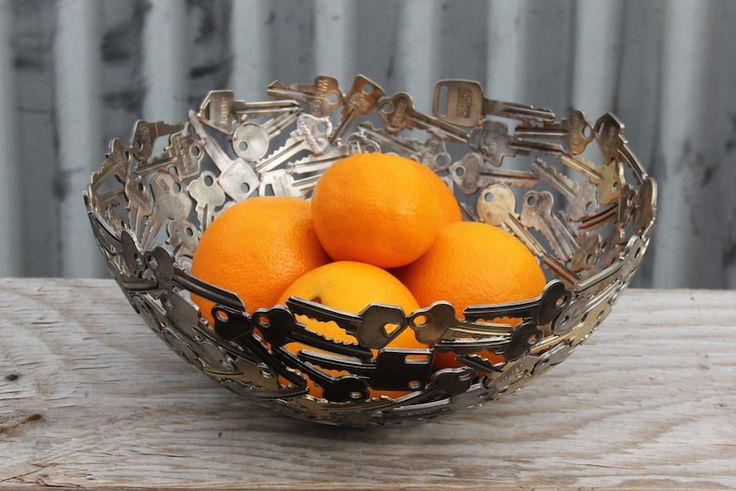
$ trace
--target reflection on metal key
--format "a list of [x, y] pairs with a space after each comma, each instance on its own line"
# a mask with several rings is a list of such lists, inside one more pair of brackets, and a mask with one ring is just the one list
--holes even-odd
[[556, 119], [555, 115], [551, 110], [543, 108], [538, 109], [528, 105], [487, 99], [481, 86], [478, 82], [466, 80], [441, 80], [435, 86], [432, 112], [434, 116], [455, 125], [467, 127], [474, 127], [480, 120], [489, 115], [525, 121], [553, 123]]
[[259, 183], [258, 177], [253, 168], [241, 158], [231, 159], [214, 139], [205, 130], [195, 114], [189, 111], [189, 120], [205, 151], [215, 165], [220, 171], [219, 182], [220, 186], [234, 201], [240, 201], [255, 193]]
[[401, 155], [424, 163], [433, 169], [442, 169], [447, 167], [451, 161], [451, 157], [446, 148], [444, 141], [437, 138], [431, 137], [423, 144], [420, 143], [413, 139], [403, 137], [396, 135], [387, 134], [376, 128], [369, 122], [358, 124], [358, 130], [360, 134], [364, 135], [371, 141], [376, 143], [382, 147], [384, 151], [392, 150]]
[[192, 257], [199, 241], [199, 231], [192, 223], [184, 219], [170, 221], [167, 226], [167, 230], [169, 238], [168, 243], [171, 248], [175, 251], [175, 260], [185, 256]]
[[449, 166], [450, 176], [453, 181], [464, 194], [471, 194], [475, 192], [480, 188], [490, 184], [501, 183], [509, 185], [527, 187], [532, 187], [538, 182], [539, 176], [533, 172], [502, 168], [496, 169], [486, 169], [483, 163], [483, 159], [481, 155], [477, 153], [468, 153], [460, 160]]
[[417, 111], [409, 94], [404, 92], [399, 92], [391, 97], [382, 99], [378, 104], [379, 114], [383, 120], [386, 131], [390, 134], [394, 134], [403, 130], [418, 129], [425, 130], [440, 137], [450, 139], [462, 143], [466, 143], [469, 136], [467, 132], [448, 123]]
[[363, 75], [358, 75], [354, 80], [346, 96], [341, 121], [329, 137], [329, 142], [334, 145], [337, 140], [341, 137], [356, 118], [360, 115], [368, 114], [377, 104], [379, 100], [384, 94], [384, 90], [377, 84]]
[[316, 117], [323, 117], [332, 115], [343, 103], [344, 97], [339, 88], [339, 83], [334, 77], [322, 75], [318, 75], [311, 85], [297, 84], [285, 84], [279, 81], [272, 82], [267, 88], [267, 93], [272, 96], [294, 99], [300, 101], [308, 103], [309, 112]]
[[302, 114], [298, 117], [296, 130], [292, 131], [285, 144], [276, 150], [264, 159], [258, 162], [255, 166], [256, 171], [261, 173], [270, 171], [283, 166], [292, 158], [305, 151], [312, 153], [314, 155], [321, 155], [330, 146], [327, 137], [333, 128], [328, 117], [318, 118], [309, 114]]
[[553, 213], [554, 201], [552, 194], [546, 191], [532, 191], [527, 192], [524, 196], [520, 218], [521, 224], [538, 231], [544, 236], [551, 248], [553, 253], [560, 259], [564, 261], [568, 260], [574, 252], [570, 247], [570, 245], [562, 241], [559, 236], [559, 230], [563, 228], [558, 217]]
[[180, 183], [178, 182], [169, 174], [160, 173], [152, 177], [150, 185], [155, 203], [153, 211], [146, 222], [145, 229], [142, 236], [141, 243], [144, 249], [148, 249], [151, 245], [151, 241], [156, 237], [167, 219], [178, 220], [186, 220], [191, 210], [192, 204], [191, 198], [182, 188]]
[[583, 174], [591, 182], [595, 184], [598, 192], [598, 199], [603, 204], [610, 204], [616, 201], [620, 194], [620, 189], [624, 182], [623, 165], [618, 161], [612, 161], [607, 165], [600, 166], [580, 156], [570, 156], [560, 156], [560, 161], [569, 168]]
[[212, 221], [214, 217], [215, 209], [223, 205], [226, 200], [226, 196], [224, 192], [217, 182], [217, 176], [213, 173], [209, 171], [203, 171], [198, 178], [190, 182], [187, 189], [190, 195], [196, 201], [195, 211], [202, 230], [206, 229]]
[[617, 157], [619, 150], [622, 145], [622, 135], [624, 127], [623, 123], [614, 115], [610, 113], [606, 113], [597, 120], [595, 124], [595, 136], [597, 140], [604, 158], [604, 164], [608, 164]]
[[297, 120], [299, 112], [295, 111], [293, 112], [284, 113], [261, 124], [247, 121], [237, 126], [232, 137], [232, 146], [234, 153], [246, 161], [253, 162], [259, 160], [267, 153], [271, 139]]
[[478, 217], [483, 222], [498, 226], [504, 226], [521, 240], [531, 252], [540, 257], [545, 254], [544, 248], [539, 243], [523, 226], [515, 210], [516, 202], [513, 192], [506, 186], [501, 184], [492, 184], [483, 189], [479, 195], [477, 202]]
[[593, 129], [591, 125], [587, 120], [583, 112], [577, 109], [572, 109], [567, 118], [562, 119], [558, 124], [557, 122], [541, 127], [534, 127], [525, 125], [517, 127], [514, 133], [523, 143], [535, 138], [564, 140], [567, 144], [567, 147], [572, 154], [578, 154], [583, 152], [589, 143], [594, 137]]
[[161, 156], [154, 158], [149, 161], [139, 163], [136, 169], [139, 175], [144, 175], [174, 167], [180, 180], [196, 175], [199, 171], [199, 166], [204, 157], [204, 153], [201, 147], [195, 143], [186, 126], [185, 128], [171, 135], [169, 143]]

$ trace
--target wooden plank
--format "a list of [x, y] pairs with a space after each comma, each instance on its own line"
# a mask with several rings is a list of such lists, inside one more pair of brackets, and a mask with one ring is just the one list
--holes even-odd
[[47, 486], [302, 489], [350, 488], [355, 489], [452, 489], [486, 487], [611, 487], [635, 489], [710, 488], [736, 485], [736, 426], [734, 422], [736, 363], [736, 291], [632, 290], [625, 293], [607, 321], [573, 357], [519, 393], [476, 410], [419, 426], [352, 431], [291, 420], [254, 406], [191, 369], [161, 344], [134, 313], [112, 280], [75, 280], [1, 279], [0, 286], [0, 487], [42, 487]]

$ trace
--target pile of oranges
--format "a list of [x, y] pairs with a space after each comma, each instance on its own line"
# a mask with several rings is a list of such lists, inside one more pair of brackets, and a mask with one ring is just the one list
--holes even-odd
[[[504, 230], [484, 223], [462, 221], [459, 206], [448, 186], [426, 166], [407, 158], [381, 153], [354, 154], [334, 164], [318, 181], [311, 200], [291, 197], [257, 197], [240, 202], [222, 212], [203, 234], [193, 259], [192, 272], [195, 276], [238, 295], [249, 311], [284, 303], [291, 296], [312, 300], [342, 311], [358, 313], [372, 302], [400, 306], [407, 313], [440, 300], [450, 301], [462, 318], [462, 308], [472, 304], [499, 303], [527, 299], [540, 295], [547, 281], [536, 259], [520, 241]], [[334, 340], [356, 342], [354, 338], [334, 324], [301, 319], [307, 328]], [[426, 347], [415, 338], [412, 329], [406, 329], [388, 346], [400, 348]], [[212, 302], [193, 295], [204, 316], [212, 325]], [[455, 357], [443, 356], [436, 359], [437, 368], [453, 366]], [[319, 395], [320, 389], [310, 383], [310, 392]]]

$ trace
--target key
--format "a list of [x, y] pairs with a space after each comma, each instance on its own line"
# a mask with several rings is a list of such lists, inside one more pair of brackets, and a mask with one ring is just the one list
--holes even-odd
[[532, 164], [533, 168], [538, 171], [540, 176], [566, 197], [568, 201], [568, 213], [571, 219], [576, 220], [598, 208], [598, 202], [595, 194], [596, 188], [586, 181], [582, 182], [574, 180], [566, 176], [550, 165], [538, 157]]
[[614, 160], [622, 159], [626, 162], [633, 172], [639, 183], [642, 183], [647, 176], [645, 171], [629, 147], [627, 142], [623, 135], [624, 127], [623, 123], [614, 115], [610, 113], [607, 113], [598, 119], [595, 125], [596, 138], [604, 158], [604, 163], [608, 164]]
[[232, 91], [228, 90], [218, 90], [209, 92], [201, 104], [197, 115], [205, 125], [229, 136], [234, 130], [236, 125], [253, 116], [270, 115], [282, 112], [297, 112], [301, 110], [298, 102], [293, 100], [286, 100], [268, 101], [247, 103], [241, 100], [236, 100]]
[[352, 155], [362, 153], [367, 153], [380, 152], [381, 148], [379, 144], [368, 137], [358, 132], [352, 132], [346, 139], [346, 147], [349, 155]]
[[637, 194], [637, 205], [635, 209], [635, 224], [637, 232], [640, 236], [646, 235], [653, 224], [652, 221], [656, 212], [656, 196], [657, 190], [654, 182], [651, 178], [646, 177], [641, 184]]
[[616, 228], [626, 228], [632, 219], [635, 203], [636, 205], [636, 193], [630, 185], [627, 184], [622, 187], [617, 210], [617, 219]]
[[569, 265], [571, 270], [576, 273], [585, 270], [591, 269], [598, 261], [601, 250], [601, 241], [597, 234], [586, 233], [574, 242], [574, 253], [569, 261]]
[[334, 145], [337, 141], [345, 133], [348, 128], [359, 115], [365, 115], [375, 108], [379, 100], [384, 94], [384, 90], [377, 84], [363, 75], [357, 75], [353, 82], [345, 97], [345, 101], [343, 107], [341, 121], [331, 134], [329, 138], [329, 142]]
[[201, 162], [204, 157], [204, 153], [201, 147], [195, 143], [186, 126], [184, 129], [171, 135], [169, 143], [165, 149], [164, 154], [149, 161], [138, 163], [136, 170], [139, 175], [145, 175], [160, 171], [172, 167], [176, 169], [179, 179], [185, 179], [194, 176], [198, 174]]
[[444, 141], [437, 138], [431, 137], [423, 144], [420, 143], [413, 139], [401, 137], [397, 135], [387, 134], [376, 128], [369, 122], [359, 124], [358, 128], [359, 132], [371, 140], [387, 150], [393, 150], [399, 154], [426, 164], [434, 170], [445, 168], [451, 161], [451, 156], [447, 151]]
[[302, 175], [317, 172], [322, 172], [329, 168], [336, 162], [348, 156], [348, 152], [345, 146], [339, 147], [329, 147], [323, 155], [317, 156], [308, 156], [299, 160], [287, 163], [284, 170], [291, 175]]
[[537, 138], [546, 139], [554, 139], [563, 140], [566, 144], [570, 152], [575, 155], [582, 153], [594, 136], [593, 128], [586, 118], [583, 112], [577, 109], [572, 109], [567, 118], [562, 119], [559, 123], [555, 122], [541, 127], [535, 127], [522, 125], [516, 128], [514, 135], [524, 141]]
[[95, 196], [102, 185], [106, 184], [111, 178], [115, 179], [117, 183], [122, 184], [126, 182], [128, 171], [128, 159], [124, 156], [128, 146], [119, 138], [115, 138], [110, 144], [108, 152], [98, 171], [94, 172], [90, 181], [90, 187], [92, 192], [92, 196]]
[[195, 226], [186, 219], [170, 221], [167, 226], [168, 244], [175, 253], [175, 259], [179, 260], [182, 256], [192, 257], [199, 241], [199, 232]]
[[339, 88], [339, 84], [336, 78], [319, 74], [311, 85], [297, 84], [292, 84], [288, 85], [278, 81], [272, 82], [267, 88], [267, 93], [272, 96], [280, 97], [290, 99], [308, 103], [309, 111], [313, 116], [320, 117], [331, 116], [337, 109], [343, 105], [344, 100], [344, 96]]
[[499, 121], [485, 120], [482, 125], [472, 130], [469, 140], [469, 145], [471, 149], [482, 154], [485, 159], [492, 165], [497, 167], [501, 166], [504, 156], [515, 157], [517, 154], [512, 144], [512, 136], [508, 133], [508, 129], [507, 125]]
[[403, 130], [420, 129], [441, 137], [453, 140], [459, 143], [466, 143], [469, 136], [467, 132], [443, 121], [420, 112], [414, 107], [411, 96], [405, 92], [399, 92], [391, 97], [382, 99], [378, 103], [379, 114], [383, 121], [387, 133], [394, 134]]
[[252, 167], [241, 158], [231, 159], [213, 138], [206, 132], [193, 111], [189, 111], [189, 118], [190, 124], [199, 139], [199, 143], [215, 165], [220, 171], [218, 182], [221, 188], [235, 201], [242, 201], [257, 191], [259, 183], [258, 177]]
[[154, 206], [149, 186], [144, 180], [137, 176], [131, 176], [125, 184], [125, 194], [128, 200], [128, 205], [130, 212], [130, 225], [134, 235], [139, 236], [144, 219], [152, 214]]
[[467, 153], [461, 160], [450, 165], [449, 169], [451, 178], [460, 191], [466, 194], [472, 194], [482, 187], [492, 184], [501, 183], [509, 185], [527, 187], [533, 187], [538, 181], [539, 177], [536, 173], [512, 169], [485, 169], [481, 155], [477, 153]]
[[239, 125], [235, 130], [232, 137], [232, 147], [236, 155], [245, 160], [245, 161], [254, 162], [262, 158], [268, 151], [270, 140], [280, 133], [284, 129], [296, 121], [300, 113], [295, 111], [282, 114], [262, 124], [251, 122], [245, 122]]
[[547, 123], [553, 123], [556, 119], [555, 115], [551, 110], [543, 108], [536, 109], [532, 106], [495, 100], [486, 98], [482, 87], [478, 82], [466, 80], [443, 80], [435, 83], [432, 113], [436, 117], [452, 124], [465, 127], [475, 127], [480, 120], [489, 115], [519, 120], [524, 122]]
[[625, 181], [622, 164], [616, 160], [612, 161], [607, 165], [600, 166], [578, 155], [573, 157], [562, 155], [559, 160], [569, 168], [583, 174], [588, 180], [596, 185], [599, 201], [603, 204], [610, 204], [616, 201], [620, 194], [620, 189]]
[[176, 220], [186, 220], [192, 208], [192, 201], [188, 194], [183, 190], [181, 184], [174, 179], [170, 174], [160, 173], [152, 177], [150, 185], [155, 205], [153, 211], [146, 222], [145, 229], [142, 236], [141, 242], [143, 249], [149, 249], [152, 241], [158, 234], [167, 219]]
[[150, 122], [142, 120], [138, 120], [134, 127], [131, 139], [131, 151], [137, 160], [144, 162], [148, 160], [152, 155], [155, 141], [160, 137], [168, 136], [183, 129], [184, 123], [168, 124], [162, 121]]
[[518, 215], [515, 210], [516, 204], [514, 195], [510, 188], [502, 184], [492, 184], [485, 187], [479, 195], [477, 202], [477, 212], [481, 221], [497, 226], [503, 226], [519, 238], [527, 247], [531, 252], [538, 256], [546, 255], [544, 249], [532, 234], [527, 231], [521, 223]]
[[290, 135], [285, 144], [276, 150], [263, 160], [259, 161], [255, 166], [256, 171], [262, 173], [270, 171], [284, 165], [290, 159], [307, 150], [314, 155], [322, 155], [329, 145], [327, 137], [333, 129], [330, 121], [328, 117], [318, 118], [309, 114], [301, 114], [297, 121], [297, 128]]
[[190, 182], [187, 187], [187, 190], [196, 203], [195, 211], [202, 230], [206, 230], [214, 218], [215, 209], [221, 206], [225, 203], [226, 199], [225, 193], [219, 185], [218, 180], [216, 175], [210, 171], [203, 171], [198, 178]]
[[555, 255], [561, 260], [566, 261], [573, 255], [574, 249], [568, 244], [562, 241], [559, 236], [560, 231], [563, 227], [558, 218], [553, 212], [554, 200], [552, 194], [546, 191], [535, 191], [533, 190], [526, 193], [522, 202], [522, 210], [520, 214], [520, 222], [527, 227], [539, 231], [544, 237]]

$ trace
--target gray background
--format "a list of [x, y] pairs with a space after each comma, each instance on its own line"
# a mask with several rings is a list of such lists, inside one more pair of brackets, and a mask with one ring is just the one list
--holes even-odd
[[113, 136], [128, 136], [135, 118], [179, 120], [209, 89], [232, 88], [243, 99], [261, 99], [267, 83], [277, 78], [286, 82], [310, 81], [317, 72], [333, 73], [346, 88], [353, 73], [361, 72], [381, 83], [388, 92], [405, 89], [413, 94], [420, 109], [428, 109], [432, 83], [440, 77], [471, 78], [482, 82], [490, 96], [550, 107], [559, 113], [576, 104], [593, 119], [611, 109], [626, 123], [629, 142], [660, 186], [659, 217], [652, 246], [635, 282], [637, 286], [736, 288], [736, 59], [736, 2], [727, 0], [629, 1], [597, 0], [495, 1], [383, 0], [361, 1], [315, 0], [293, 1], [0, 0], [0, 276], [108, 276], [92, 240], [80, 193]]

